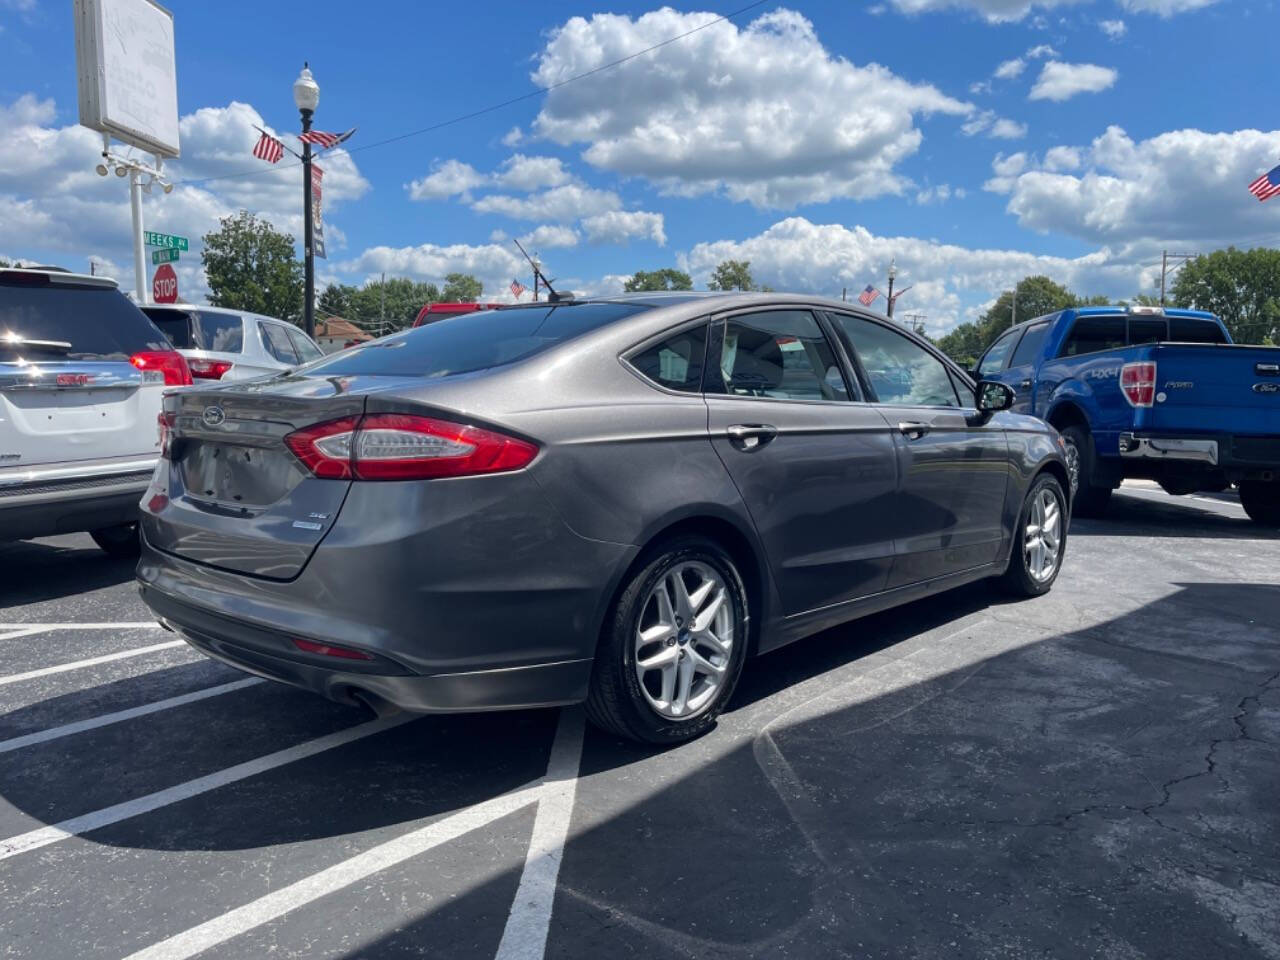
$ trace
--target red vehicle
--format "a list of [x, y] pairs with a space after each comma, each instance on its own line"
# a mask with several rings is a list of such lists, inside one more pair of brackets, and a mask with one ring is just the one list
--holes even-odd
[[419, 312], [412, 327], [418, 327], [447, 317], [485, 310], [497, 309], [504, 305], [496, 303], [466, 302], [455, 302], [451, 303], [431, 303], [424, 306]]

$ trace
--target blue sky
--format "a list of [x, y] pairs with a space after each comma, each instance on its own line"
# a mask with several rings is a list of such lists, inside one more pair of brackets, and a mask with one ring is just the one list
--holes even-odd
[[[146, 198], [147, 227], [197, 237], [224, 215], [245, 206], [296, 232], [301, 218], [299, 171], [271, 169], [250, 155], [256, 121], [284, 134], [298, 129], [289, 86], [306, 58], [323, 89], [315, 124], [331, 131], [358, 125], [350, 153], [325, 160], [330, 258], [318, 267], [321, 277], [360, 283], [382, 271], [433, 280], [453, 268], [477, 273], [497, 295], [519, 265], [510, 238], [531, 235], [551, 273], [589, 291], [615, 290], [633, 270], [681, 265], [702, 282], [719, 258], [750, 258], [757, 278], [778, 288], [834, 294], [882, 281], [891, 255], [911, 290], [899, 306], [926, 314], [935, 334], [969, 317], [1022, 274], [1043, 271], [1083, 292], [1125, 296], [1150, 289], [1160, 250], [1272, 243], [1280, 232], [1280, 201], [1261, 207], [1243, 188], [1280, 157], [1280, 133], [1258, 93], [1274, 44], [1274, 5], [1198, 0], [1109, 0], [1027, 4], [1021, 0], [915, 0], [767, 3], [618, 68], [447, 128], [378, 147], [377, 142], [521, 95], [712, 20], [745, 4], [477, 4], [223, 3], [174, 2], [183, 157], [170, 165], [179, 188]], [[96, 138], [77, 124], [73, 30], [66, 2], [0, 1], [0, 159], [0, 254], [85, 267], [92, 256], [131, 286], [127, 188], [92, 176]], [[204, 288], [195, 247], [179, 271], [184, 295], [198, 299]]]

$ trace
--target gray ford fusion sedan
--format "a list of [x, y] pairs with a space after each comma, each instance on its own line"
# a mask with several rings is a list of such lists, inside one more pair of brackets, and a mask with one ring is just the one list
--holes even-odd
[[795, 295], [659, 293], [624, 297], [569, 298], [450, 318], [326, 358], [272, 379], [175, 391], [166, 397], [160, 427], [163, 457], [142, 503], [141, 594], [160, 621], [201, 651], [249, 672], [378, 710], [471, 711], [581, 702], [597, 724], [621, 736], [661, 744], [706, 732], [729, 699], [747, 658], [834, 625], [988, 576], [1027, 598], [1049, 590], [1064, 558], [1069, 512], [1067, 473], [1059, 436], [1042, 421], [1008, 412], [1013, 392], [999, 383], [976, 384], [930, 345], [893, 322], [839, 302]]

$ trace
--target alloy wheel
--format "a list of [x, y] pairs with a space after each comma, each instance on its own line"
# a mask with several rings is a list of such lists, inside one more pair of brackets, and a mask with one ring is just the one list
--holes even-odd
[[1041, 489], [1032, 502], [1024, 537], [1024, 550], [1027, 572], [1036, 582], [1043, 583], [1052, 578], [1057, 568], [1061, 551], [1062, 513], [1060, 502], [1051, 489]]
[[652, 589], [642, 608], [635, 633], [635, 667], [640, 688], [651, 709], [666, 719], [687, 720], [703, 712], [714, 702], [729, 668], [736, 629], [734, 606], [723, 578], [709, 564], [689, 560], [670, 569]]

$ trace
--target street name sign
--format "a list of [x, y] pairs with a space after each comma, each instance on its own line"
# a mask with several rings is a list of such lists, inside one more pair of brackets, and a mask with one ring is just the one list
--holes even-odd
[[178, 261], [180, 257], [180, 251], [177, 249], [164, 248], [152, 251], [151, 258], [154, 265]]
[[179, 236], [171, 235], [150, 231], [144, 231], [144, 238], [146, 245], [150, 246], [180, 250], [185, 252], [189, 250], [189, 243], [188, 238]]

